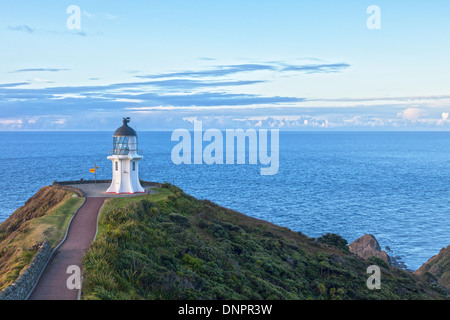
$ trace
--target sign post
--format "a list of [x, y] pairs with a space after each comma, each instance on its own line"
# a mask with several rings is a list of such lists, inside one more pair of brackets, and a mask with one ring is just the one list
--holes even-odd
[[90, 168], [89, 171], [92, 173], [94, 173], [94, 179], [96, 185], [96, 169], [97, 169], [99, 168], [95, 165], [97, 164], [94, 164], [94, 168]]

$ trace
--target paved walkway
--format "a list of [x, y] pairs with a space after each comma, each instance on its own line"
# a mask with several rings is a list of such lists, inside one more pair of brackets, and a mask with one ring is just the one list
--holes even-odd
[[[45, 269], [38, 283], [28, 299], [33, 300], [77, 300], [79, 295], [79, 290], [75, 289], [71, 290], [67, 288], [67, 280], [74, 272], [67, 273], [67, 268], [72, 265], [81, 267], [81, 262], [84, 255], [87, 251], [91, 242], [94, 240], [97, 230], [97, 217], [100, 209], [106, 198], [113, 197], [131, 197], [141, 195], [143, 193], [118, 195], [112, 194], [107, 194], [106, 191], [111, 183], [87, 183], [85, 184], [74, 184], [70, 186], [80, 188], [85, 194], [86, 200], [71, 222], [66, 240], [62, 244], [53, 255]], [[155, 187], [144, 187], [147, 193], [156, 193], [151, 189]]]
[[86, 197], [85, 203], [78, 211], [73, 219], [66, 239], [54, 254], [42, 275], [37, 285], [29, 298], [31, 300], [77, 300], [79, 295], [79, 290], [74, 289], [72, 290], [68, 289], [66, 284], [67, 280], [71, 275], [66, 273], [68, 266], [75, 265], [81, 267], [81, 262], [84, 255], [88, 249], [90, 244], [94, 240], [97, 229], [97, 218], [99, 210], [104, 202], [105, 197]]

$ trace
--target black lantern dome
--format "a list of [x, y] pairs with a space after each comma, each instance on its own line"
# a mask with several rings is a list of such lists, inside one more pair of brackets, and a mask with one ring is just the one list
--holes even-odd
[[128, 123], [130, 120], [129, 116], [128, 118], [123, 118], [123, 125], [116, 130], [114, 134], [114, 136], [137, 136], [137, 135], [135, 130], [128, 126]]

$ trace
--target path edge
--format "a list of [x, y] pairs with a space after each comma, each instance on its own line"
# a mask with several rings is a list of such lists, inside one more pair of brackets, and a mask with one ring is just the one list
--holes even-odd
[[[98, 224], [101, 210], [102, 210], [105, 205], [107, 198], [105, 198], [103, 204], [102, 202], [102, 206], [99, 209], [97, 213], [96, 224], [96, 231], [92, 241], [91, 240], [91, 244], [95, 241], [98, 233]], [[83, 277], [83, 272], [82, 270], [81, 277], [81, 287], [80, 287], [78, 295], [77, 300], [81, 300], [82, 291], [82, 287], [84, 276]]]
[[[70, 227], [75, 217], [81, 208], [82, 208], [86, 201], [86, 197], [84, 197], [83, 203], [79, 206], [73, 215], [66, 229], [66, 231], [64, 237], [60, 242], [55, 248], [50, 255], [42, 269], [33, 286], [24, 300], [28, 300], [31, 295], [34, 291], [36, 287], [39, 282], [41, 277], [50, 261], [55, 253], [59, 248], [65, 241], [67, 238]], [[78, 290], [81, 291], [81, 290], [82, 289]]]

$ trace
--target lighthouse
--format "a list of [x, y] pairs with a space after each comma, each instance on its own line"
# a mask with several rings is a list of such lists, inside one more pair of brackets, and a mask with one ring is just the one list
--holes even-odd
[[112, 161], [112, 183], [105, 193], [114, 193], [116, 194], [129, 193], [127, 194], [142, 193], [146, 192], [140, 183], [139, 178], [138, 162], [144, 157], [138, 153], [138, 138], [135, 130], [128, 126], [128, 122], [130, 122], [130, 118], [123, 118], [123, 125], [116, 130], [113, 136], [113, 150], [108, 152], [108, 159]]

